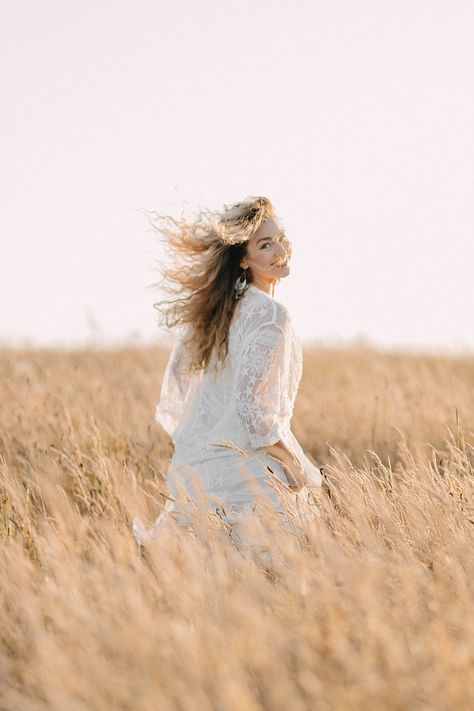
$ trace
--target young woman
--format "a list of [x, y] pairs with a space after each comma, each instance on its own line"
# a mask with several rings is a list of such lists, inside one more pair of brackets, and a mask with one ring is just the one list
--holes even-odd
[[[191, 525], [193, 506], [203, 506], [233, 524], [240, 514], [254, 511], [261, 495], [278, 510], [282, 510], [281, 488], [272, 481], [274, 475], [294, 496], [310, 487], [321, 487], [321, 471], [309, 461], [291, 430], [291, 420], [295, 398], [302, 373], [302, 349], [288, 311], [275, 297], [275, 285], [290, 274], [291, 246], [269, 200], [264, 197], [250, 197], [219, 212], [200, 214], [194, 223], [165, 218], [166, 227], [156, 228], [165, 235], [172, 261], [164, 271], [164, 280], [173, 299], [159, 303], [167, 326], [182, 325], [181, 336], [172, 351], [165, 371], [155, 419], [173, 439], [174, 452], [167, 474], [167, 486], [174, 501], [167, 508], [179, 523]], [[143, 543], [159, 531], [160, 515], [152, 529], [146, 530], [138, 517], [132, 522], [136, 538]]]

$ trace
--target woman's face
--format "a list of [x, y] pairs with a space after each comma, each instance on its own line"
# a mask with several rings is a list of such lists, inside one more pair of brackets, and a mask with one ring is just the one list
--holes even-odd
[[290, 271], [289, 262], [291, 254], [291, 247], [284, 231], [278, 224], [274, 218], [269, 218], [261, 224], [259, 228], [252, 236], [247, 244], [247, 250], [239, 265], [245, 269], [250, 269], [253, 281], [257, 284], [262, 284], [276, 281], [289, 275]]

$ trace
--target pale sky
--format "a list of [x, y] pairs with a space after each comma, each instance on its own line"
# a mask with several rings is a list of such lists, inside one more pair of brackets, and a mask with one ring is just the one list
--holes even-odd
[[153, 268], [162, 249], [140, 208], [178, 215], [205, 206], [215, 210], [252, 194], [270, 197], [293, 244], [292, 274], [277, 287], [276, 297], [288, 306], [303, 342], [341, 343], [358, 337], [384, 347], [409, 347], [450, 350], [474, 348], [473, 248], [474, 224], [474, 5], [471, 0], [372, 0], [146, 1], [0, 0], [0, 61], [2, 108], [0, 114], [0, 241], [0, 344], [65, 346], [157, 342], [162, 336], [152, 304], [159, 296], [149, 288], [160, 276]]

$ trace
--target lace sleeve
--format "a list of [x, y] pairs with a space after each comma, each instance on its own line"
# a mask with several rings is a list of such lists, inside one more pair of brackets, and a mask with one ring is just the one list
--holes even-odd
[[252, 446], [258, 448], [272, 445], [282, 437], [281, 409], [280, 405], [282, 393], [286, 387], [287, 370], [286, 363], [286, 343], [285, 330], [275, 323], [268, 323], [259, 327], [247, 338], [236, 368], [234, 379], [234, 388], [237, 412], [247, 429]]
[[184, 402], [190, 379], [190, 375], [187, 369], [188, 361], [186, 347], [186, 333], [183, 333], [173, 347], [164, 373], [161, 389], [159, 401], [156, 407], [155, 415], [155, 419], [171, 437], [178, 424], [183, 410]]

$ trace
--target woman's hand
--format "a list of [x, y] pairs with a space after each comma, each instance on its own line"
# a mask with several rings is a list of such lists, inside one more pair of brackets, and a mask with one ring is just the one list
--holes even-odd
[[299, 460], [283, 441], [284, 440], [280, 440], [266, 449], [268, 453], [281, 464], [288, 482], [288, 486], [292, 491], [297, 492], [301, 490], [304, 486], [308, 485], [307, 477], [303, 466]]
[[300, 491], [303, 487], [307, 485], [305, 473], [303, 468], [299, 461], [295, 457], [292, 467], [284, 465], [283, 466], [288, 482], [288, 486], [292, 491], [296, 492]]

